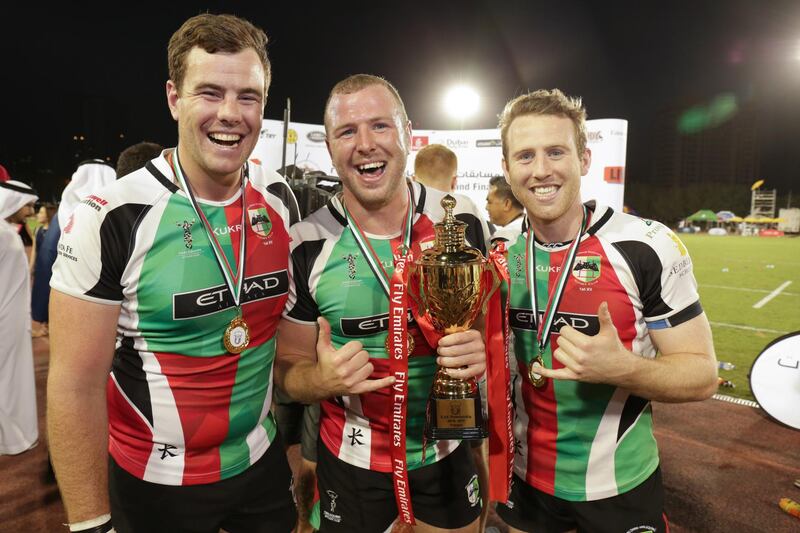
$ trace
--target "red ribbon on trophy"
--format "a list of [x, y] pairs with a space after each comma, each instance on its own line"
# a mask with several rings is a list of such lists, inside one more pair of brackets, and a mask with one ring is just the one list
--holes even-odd
[[389, 317], [389, 342], [390, 372], [395, 378], [391, 393], [391, 433], [392, 476], [399, 518], [404, 522], [411, 525], [415, 524], [411, 498], [406, 457], [406, 414], [407, 410], [409, 337], [407, 325], [408, 301], [407, 291], [409, 272], [413, 257], [409, 248], [401, 244], [394, 255], [394, 271], [390, 280]]
[[485, 338], [487, 353], [486, 361], [487, 369], [487, 392], [489, 436], [489, 500], [504, 502], [508, 500], [513, 470], [513, 448], [514, 444], [508, 349], [510, 336], [509, 321], [510, 284], [504, 242], [499, 241], [489, 253], [488, 262], [493, 266], [484, 273], [486, 286], [492, 286], [494, 273], [499, 277], [501, 284], [505, 283], [509, 290], [503, 309], [501, 291], [496, 289], [489, 298], [485, 322]]

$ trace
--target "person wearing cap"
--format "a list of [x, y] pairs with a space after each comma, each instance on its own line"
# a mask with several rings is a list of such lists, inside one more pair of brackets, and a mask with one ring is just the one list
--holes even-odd
[[32, 188], [17, 180], [0, 181], [0, 263], [0, 274], [4, 287], [0, 294], [0, 392], [0, 455], [21, 453], [35, 446], [38, 440], [38, 427], [31, 333], [29, 267], [23, 244], [17, 233], [17, 227], [33, 214], [33, 206], [38, 197]]

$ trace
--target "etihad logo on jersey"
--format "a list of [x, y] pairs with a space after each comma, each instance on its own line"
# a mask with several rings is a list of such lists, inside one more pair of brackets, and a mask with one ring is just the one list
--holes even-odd
[[[340, 318], [340, 328], [343, 336], [352, 337], [361, 337], [374, 335], [383, 332], [388, 331], [389, 321], [389, 316], [387, 312], [383, 314], [363, 317], [347, 318]], [[415, 322], [410, 310], [408, 310], [408, 327], [414, 326]]]
[[[584, 334], [592, 336], [598, 334], [600, 326], [598, 317], [594, 315], [576, 314], [572, 313], [557, 312], [549, 333], [553, 334], [558, 333], [561, 328], [568, 325]], [[531, 309], [511, 308], [509, 315], [509, 323], [512, 328], [537, 332], [537, 322], [534, 318], [534, 313]], [[539, 314], [540, 321], [542, 317], [542, 313]]]
[[263, 239], [269, 236], [272, 230], [272, 225], [266, 206], [259, 204], [252, 204], [247, 210], [249, 223], [252, 230]]
[[593, 284], [599, 280], [601, 273], [601, 256], [595, 252], [584, 252], [576, 256], [571, 273], [576, 280], [584, 285]]
[[[229, 308], [234, 306], [233, 298], [227, 286], [221, 285], [214, 287], [185, 293], [173, 294], [173, 320], [184, 320], [209, 315]], [[242, 289], [242, 304], [282, 296], [288, 293], [288, 274], [286, 270], [273, 272], [250, 277], [245, 279]]]
[[[193, 245], [193, 239], [191, 231], [192, 226], [197, 222], [194, 218], [190, 220], [176, 221], [176, 226], [183, 229], [183, 235], [185, 248], [192, 249]], [[218, 230], [214, 229], [215, 233]]]

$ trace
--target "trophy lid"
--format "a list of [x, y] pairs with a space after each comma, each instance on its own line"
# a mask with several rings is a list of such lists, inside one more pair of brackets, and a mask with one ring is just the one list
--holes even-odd
[[440, 204], [445, 210], [445, 215], [443, 221], [434, 224], [436, 246], [444, 248], [448, 252], [454, 252], [465, 247], [465, 233], [467, 228], [467, 224], [455, 218], [453, 214], [453, 210], [457, 203], [455, 198], [448, 193], [441, 201]]

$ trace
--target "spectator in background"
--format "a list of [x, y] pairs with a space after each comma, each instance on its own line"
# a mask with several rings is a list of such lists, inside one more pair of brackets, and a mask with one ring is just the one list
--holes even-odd
[[17, 454], [34, 447], [38, 439], [38, 427], [32, 346], [30, 332], [30, 293], [28, 260], [22, 243], [17, 235], [16, 225], [24, 222], [33, 211], [33, 204], [37, 198], [35, 191], [21, 182], [11, 180], [0, 183], [0, 265], [0, 278], [4, 286], [0, 293], [0, 382], [0, 454]]
[[151, 142], [143, 141], [127, 148], [121, 152], [117, 160], [116, 175], [118, 179], [143, 167], [151, 160], [159, 156], [165, 148], [159, 144]]
[[10, 180], [10, 176], [7, 171], [3, 165], [0, 165], [0, 182], [6, 182]]
[[32, 332], [33, 337], [47, 336], [48, 332], [47, 324], [48, 320], [49, 281], [52, 267], [52, 261], [47, 261], [48, 256], [41, 253], [51, 223], [57, 212], [57, 206], [51, 202], [41, 205], [37, 213], [37, 226], [34, 236], [34, 245], [31, 257], [32, 289], [31, 304], [31, 311], [33, 323]]
[[492, 236], [493, 240], [498, 238], [508, 240], [521, 233], [524, 216], [523, 206], [513, 194], [510, 186], [503, 176], [495, 176], [490, 179], [490, 188], [486, 200], [486, 211], [488, 212], [490, 221], [496, 228]]
[[431, 144], [418, 151], [414, 161], [414, 180], [419, 182], [426, 186], [445, 192], [454, 192], [457, 180], [457, 156], [453, 151], [441, 144]]
[[61, 232], [62, 224], [67, 224], [72, 213], [82, 199], [115, 180], [115, 174], [114, 169], [100, 159], [92, 159], [80, 163], [62, 194], [62, 200], [57, 211], [57, 216], [53, 216], [39, 246], [37, 246], [34, 267], [33, 292], [33, 304], [32, 308], [33, 320], [45, 324], [49, 324], [49, 309], [50, 281], [52, 274], [52, 268], [57, 256], [57, 247]]

